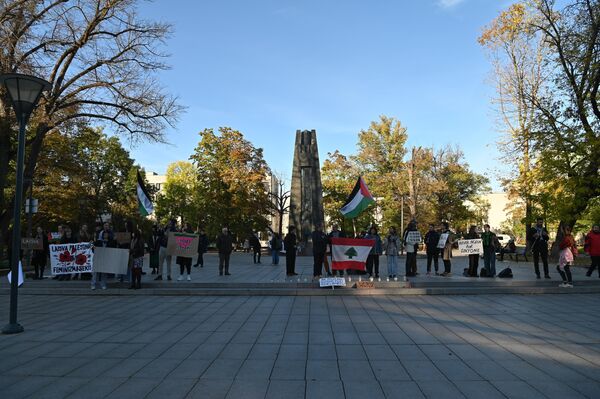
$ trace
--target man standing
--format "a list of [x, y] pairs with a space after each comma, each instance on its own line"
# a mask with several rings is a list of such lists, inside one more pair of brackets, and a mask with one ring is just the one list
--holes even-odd
[[227, 227], [223, 227], [222, 232], [217, 238], [216, 245], [218, 250], [219, 256], [219, 275], [222, 276], [223, 274], [230, 275], [229, 270], [229, 266], [230, 256], [233, 249], [233, 240], [231, 236]]
[[288, 226], [288, 233], [284, 239], [284, 248], [286, 252], [286, 272], [287, 276], [294, 276], [298, 274], [295, 271], [296, 249], [297, 239], [294, 226]]
[[203, 268], [204, 263], [203, 259], [203, 255], [207, 252], [209, 243], [208, 238], [203, 228], [200, 228], [199, 231], [198, 252], [198, 256], [197, 261], [194, 267], [198, 267], [198, 265]]
[[161, 232], [159, 232], [160, 237], [159, 260], [159, 267], [158, 276], [153, 280], [163, 280], [163, 267], [165, 260], [167, 264], [167, 280], [172, 280], [171, 276], [172, 260], [172, 256], [167, 253], [167, 249], [169, 233], [176, 231], [176, 223], [174, 219], [171, 219], [168, 223], [165, 229]]
[[431, 264], [433, 260], [435, 275], [438, 275], [438, 258], [440, 250], [437, 246], [439, 241], [440, 235], [435, 229], [434, 225], [430, 223], [428, 232], [425, 234], [424, 241], [426, 246], [427, 262], [427, 275], [431, 275]]
[[540, 278], [539, 262], [540, 256], [543, 264], [545, 278], [550, 279], [548, 264], [548, 245], [549, 235], [547, 229], [544, 227], [543, 218], [536, 218], [536, 226], [530, 228], [527, 233], [527, 240], [532, 251], [534, 263], [535, 272], [538, 279]]
[[253, 260], [254, 264], [259, 264], [261, 263], [260, 258], [261, 260], [261, 246], [260, 241], [256, 233], [254, 231], [249, 238], [249, 243], [252, 248], [253, 252]]
[[490, 225], [485, 223], [484, 227], [484, 231], [481, 235], [483, 250], [484, 254], [484, 267], [487, 272], [487, 277], [495, 277], [496, 273], [495, 262], [496, 264], [496, 249], [499, 244], [496, 234], [490, 231]]
[[324, 233], [321, 225], [315, 225], [315, 231], [312, 232], [313, 256], [314, 260], [313, 271], [313, 279], [320, 278], [322, 274], [322, 267], [324, 262], [327, 249], [328, 239], [327, 235]]

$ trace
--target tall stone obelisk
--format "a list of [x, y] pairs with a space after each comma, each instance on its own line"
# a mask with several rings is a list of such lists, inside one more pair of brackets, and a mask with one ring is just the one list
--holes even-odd
[[289, 216], [290, 224], [296, 226], [296, 233], [303, 249], [302, 254], [312, 254], [311, 234], [316, 225], [324, 226], [324, 214], [322, 198], [323, 194], [316, 134], [316, 130], [296, 130], [296, 136], [291, 187], [290, 210]]

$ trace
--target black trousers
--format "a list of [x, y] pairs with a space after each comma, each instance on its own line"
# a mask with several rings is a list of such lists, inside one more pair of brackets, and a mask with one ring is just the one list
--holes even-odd
[[406, 276], [415, 276], [417, 272], [417, 267], [416, 263], [417, 257], [417, 253], [415, 252], [407, 252], [406, 254], [405, 271]]
[[219, 253], [219, 273], [224, 273], [222, 272], [228, 273], [229, 269], [230, 253]]
[[253, 255], [254, 263], [260, 263], [261, 259], [261, 250], [259, 249], [254, 249], [253, 251]]
[[133, 288], [137, 288], [137, 289], [141, 288], [141, 284], [142, 268], [140, 267], [135, 267], [131, 269], [132, 273], [132, 277], [131, 286]]
[[187, 274], [190, 275], [191, 271], [191, 262], [183, 264], [180, 264], [180, 274], [183, 275], [186, 268], [187, 270]]
[[367, 273], [372, 276], [374, 270], [375, 277], [379, 277], [379, 255], [373, 254], [369, 254], [366, 263]]
[[199, 265], [202, 267], [204, 266], [203, 255], [203, 253], [199, 253], [198, 256], [196, 264], [196, 266]]
[[476, 277], [478, 276], [478, 272], [479, 254], [474, 254], [476, 255], [469, 255], [469, 262], [468, 275], [472, 277]]
[[436, 274], [438, 271], [438, 264], [439, 250], [438, 250], [434, 252], [427, 252], [427, 272], [431, 272], [431, 266], [432, 260]]
[[445, 260], [445, 259], [443, 260], [444, 266], [444, 272], [447, 273], [451, 273], [451, 260]]
[[535, 271], [536, 275], [540, 275], [539, 263], [540, 257], [542, 261], [544, 270], [544, 274], [545, 276], [549, 275], [548, 262], [548, 251], [547, 247], [536, 248], [534, 247], [532, 251]]
[[288, 275], [295, 273], [295, 267], [296, 255], [295, 250], [286, 250], [286, 271]]
[[596, 268], [598, 268], [599, 278], [600, 276], [600, 256], [591, 256], [591, 265], [588, 269], [587, 273], [587, 276], [591, 276], [593, 272]]
[[324, 262], [325, 257], [325, 253], [319, 253], [313, 253], [314, 262], [313, 267], [313, 276], [321, 276], [322, 274], [322, 270]]
[[557, 266], [557, 270], [559, 274], [560, 274], [563, 281], [563, 282], [572, 283], [572, 275], [570, 270], [570, 266], [568, 264], [564, 266], [564, 271], [561, 270], [559, 266]]

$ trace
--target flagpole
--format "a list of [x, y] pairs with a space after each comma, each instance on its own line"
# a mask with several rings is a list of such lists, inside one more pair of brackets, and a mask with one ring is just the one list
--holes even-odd
[[357, 235], [355, 222], [356, 218], [352, 218], [352, 223], [354, 235], [355, 238]]

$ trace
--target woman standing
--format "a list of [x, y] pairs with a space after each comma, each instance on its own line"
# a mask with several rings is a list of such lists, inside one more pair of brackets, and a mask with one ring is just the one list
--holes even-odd
[[[405, 246], [406, 252], [406, 257], [405, 272], [407, 277], [417, 276], [417, 253], [419, 242], [414, 242], [416, 241], [414, 236], [411, 232], [418, 232], [417, 228], [416, 221], [411, 221], [407, 227], [404, 233], [403, 241]], [[417, 235], [419, 237], [421, 236]]]
[[389, 279], [397, 280], [397, 260], [399, 251], [400, 243], [400, 239], [396, 232], [396, 228], [392, 226], [389, 229], [388, 234], [385, 239], [383, 247], [386, 253], [388, 274]]
[[141, 230], [137, 229], [132, 232], [132, 239], [130, 245], [130, 257], [132, 258], [132, 262], [131, 275], [132, 275], [130, 289], [141, 289], [141, 280], [144, 257], [144, 242], [140, 231]]
[[[192, 257], [184, 257], [178, 256], [176, 258], [176, 262], [180, 267], [180, 275], [178, 278], [178, 282], [183, 280], [184, 269], [187, 269], [187, 281], [191, 281], [191, 275], [190, 277], [192, 262]], [[194, 233], [189, 223], [185, 223], [182, 232], [189, 233]]]
[[47, 235], [41, 227], [37, 227], [35, 239], [36, 238], [42, 242], [42, 249], [33, 251], [32, 259], [32, 263], [34, 267], [34, 273], [35, 271], [34, 279], [43, 279], [44, 271], [45, 267], [47, 263], [47, 259], [49, 255], [49, 243]]
[[[480, 254], [468, 254], [469, 262], [469, 267], [466, 274], [470, 277], [478, 277], [478, 265]], [[475, 225], [471, 225], [468, 234], [464, 237], [467, 239], [476, 239], [480, 238], [477, 233]]]
[[382, 253], [382, 241], [375, 226], [372, 226], [369, 231], [364, 238], [369, 239], [375, 240], [375, 245], [371, 249], [367, 259], [366, 265], [367, 271], [371, 278], [373, 278], [373, 271], [375, 272], [374, 277], [379, 279], [379, 257]]
[[559, 245], [560, 250], [559, 261], [557, 268], [558, 273], [561, 275], [563, 282], [558, 286], [562, 288], [573, 288], [572, 279], [572, 275], [569, 267], [574, 263], [574, 258], [578, 252], [572, 233], [572, 228], [568, 226], [565, 226], [563, 239]]
[[150, 256], [150, 267], [152, 270], [151, 274], [158, 274], [159, 264], [159, 255], [161, 234], [160, 233], [157, 225], [155, 223], [152, 227], [152, 231], [149, 248]]
[[[60, 244], [72, 244], [77, 242], [73, 236], [72, 231], [70, 227], [67, 226], [63, 228], [63, 234], [60, 241]], [[71, 273], [73, 274], [60, 274], [58, 280], [63, 281], [67, 280], [71, 280], [72, 275], [76, 275], [76, 273]]]
[[444, 265], [444, 271], [441, 276], [451, 276], [451, 265], [452, 251], [452, 247], [454, 243], [454, 234], [449, 228], [449, 224], [446, 222], [442, 222], [443, 229], [440, 237], [445, 237], [445, 241], [444, 246], [442, 250], [442, 258]]

